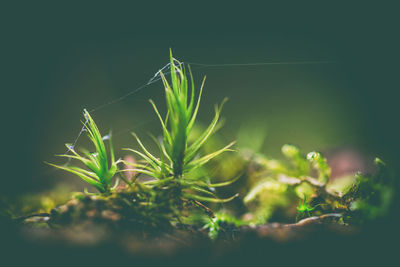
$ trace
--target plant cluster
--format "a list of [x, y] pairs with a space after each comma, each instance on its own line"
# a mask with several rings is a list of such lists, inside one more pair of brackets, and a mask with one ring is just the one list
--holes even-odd
[[225, 151], [231, 151], [230, 148], [235, 143], [233, 142], [218, 150], [208, 154], [198, 157], [200, 150], [204, 144], [212, 135], [216, 130], [224, 100], [221, 105], [215, 107], [215, 115], [212, 121], [205, 131], [198, 136], [192, 143], [187, 142], [191, 133], [196, 120], [205, 79], [204, 79], [196, 101], [195, 91], [192, 73], [189, 68], [190, 85], [184, 65], [178, 62], [176, 67], [171, 53], [171, 85], [167, 80], [164, 75], [160, 72], [165, 89], [165, 93], [168, 112], [164, 120], [153, 101], [151, 102], [162, 126], [163, 138], [161, 143], [155, 138], [153, 138], [159, 149], [159, 157], [154, 156], [149, 152], [136, 135], [134, 135], [143, 152], [131, 149], [126, 149], [139, 155], [143, 160], [143, 164], [129, 164], [137, 168], [130, 170], [149, 175], [157, 180], [145, 184], [154, 187], [170, 187], [176, 184], [180, 191], [178, 198], [189, 200], [215, 202], [219, 203], [228, 201], [234, 198], [222, 199], [218, 199], [213, 192], [212, 188], [228, 185], [230, 182], [214, 184], [209, 183], [204, 177], [193, 177], [191, 173]]
[[[90, 140], [93, 144], [95, 148], [95, 152], [91, 152], [85, 149], [81, 148], [82, 155], [78, 154], [70, 143], [65, 145], [72, 154], [63, 154], [58, 156], [77, 160], [84, 164], [87, 169], [76, 166], [64, 166], [48, 163], [48, 164], [60, 169], [67, 171], [76, 175], [89, 184], [95, 187], [100, 193], [110, 193], [112, 180], [119, 169], [117, 166], [121, 161], [115, 159], [114, 151], [112, 143], [112, 136], [111, 132], [107, 135], [103, 137], [94, 121], [88, 111], [84, 110], [84, 116], [86, 120], [83, 124], [83, 126]], [[109, 140], [109, 153], [108, 155], [104, 141]]]
[[[115, 159], [111, 136], [111, 132], [105, 137], [101, 135], [97, 126], [89, 113], [85, 109], [84, 114], [85, 119], [84, 128], [95, 148], [95, 152], [90, 152], [85, 149], [81, 149], [82, 156], [69, 144], [65, 144], [72, 155], [64, 154], [59, 156], [79, 161], [87, 168], [72, 165], [64, 166], [47, 163], [57, 168], [73, 173], [92, 186], [105, 196], [114, 194], [117, 182], [113, 188], [112, 183], [113, 178], [118, 175], [128, 186], [135, 197], [130, 197], [129, 203], [135, 200], [135, 212], [142, 213], [138, 208], [145, 205], [147, 210], [157, 211], [179, 221], [185, 207], [192, 206], [203, 209], [210, 216], [214, 213], [202, 202], [222, 203], [232, 200], [237, 195], [224, 199], [218, 198], [214, 192], [216, 187], [222, 187], [234, 182], [211, 183], [206, 175], [201, 177], [194, 175], [195, 170], [201, 168], [208, 162], [222, 153], [228, 151], [232, 151], [233, 142], [211, 153], [201, 155], [201, 148], [216, 131], [224, 101], [215, 107], [215, 115], [209, 126], [194, 140], [189, 143], [189, 138], [196, 121], [205, 79], [203, 81], [197, 96], [191, 71], [187, 72], [183, 64], [174, 59], [171, 52], [170, 56], [171, 82], [169, 83], [162, 72], [160, 73], [165, 89], [165, 95], [167, 106], [167, 113], [164, 120], [154, 102], [150, 101], [161, 124], [163, 138], [161, 142], [153, 138], [159, 149], [159, 156], [154, 156], [136, 135], [132, 132], [142, 151], [128, 148], [124, 149], [134, 153], [142, 159], [136, 163]], [[135, 179], [129, 180], [124, 176], [124, 172], [137, 172]], [[140, 175], [146, 175], [151, 179], [144, 182], [136, 178]], [[119, 168], [119, 162], [131, 167], [127, 169]], [[104, 143], [107, 139], [109, 143], [109, 152]], [[136, 203], [141, 203], [138, 207]]]
[[336, 181], [342, 181], [341, 185], [330, 179], [331, 170], [325, 158], [319, 152], [311, 152], [305, 155], [296, 147], [292, 145], [283, 145], [282, 152], [288, 161], [280, 161], [268, 158], [260, 154], [256, 154], [250, 159], [251, 171], [247, 172], [250, 180], [256, 181], [251, 187], [248, 193], [243, 200], [250, 210], [251, 217], [250, 222], [260, 224], [279, 218], [284, 221], [298, 220], [316, 215], [335, 213], [340, 215], [345, 223], [351, 223], [361, 222], [361, 217], [365, 220], [378, 218], [386, 216], [393, 202], [393, 180], [380, 159], [374, 160], [380, 170], [374, 175], [367, 176], [359, 173], [345, 178], [337, 178]]
[[[214, 134], [219, 127], [221, 110], [226, 100], [215, 106], [215, 114], [210, 124], [205, 128], [196, 127], [196, 120], [199, 110], [205, 78], [202, 83], [200, 89], [196, 92], [190, 66], [187, 71], [184, 64], [174, 59], [171, 52], [170, 57], [171, 81], [159, 72], [164, 86], [167, 111], [164, 117], [151, 99], [150, 101], [161, 124], [162, 139], [152, 137], [158, 149], [158, 153], [151, 152], [136, 134], [132, 133], [141, 150], [127, 148], [123, 149], [133, 153], [140, 159], [134, 163], [115, 158], [111, 132], [103, 137], [90, 114], [84, 109], [84, 128], [94, 147], [94, 152], [82, 149], [78, 152], [70, 144], [66, 144], [70, 154], [64, 154], [59, 156], [80, 162], [81, 165], [50, 165], [74, 174], [98, 190], [100, 194], [79, 194], [73, 201], [61, 208], [53, 209], [51, 223], [59, 224], [68, 223], [75, 219], [89, 218], [121, 224], [127, 224], [143, 230], [156, 229], [169, 229], [173, 225], [188, 223], [200, 225], [207, 230], [211, 239], [216, 239], [233, 233], [235, 228], [244, 225], [259, 225], [270, 221], [295, 222], [308, 217], [334, 213], [340, 217], [343, 223], [361, 223], [383, 217], [391, 208], [394, 194], [391, 177], [381, 160], [376, 160], [379, 170], [375, 177], [357, 174], [344, 185], [338, 186], [331, 179], [331, 170], [325, 158], [319, 153], [314, 151], [305, 155], [295, 145], [284, 145], [281, 150], [286, 160], [277, 160], [255, 152], [261, 147], [263, 136], [259, 135], [240, 134], [247, 139], [241, 144], [250, 143], [253, 150], [241, 150], [241, 153], [232, 153], [222, 160], [212, 160], [226, 151], [232, 151], [233, 142], [226, 145], [220, 144]], [[236, 192], [244, 193], [242, 199], [235, 199], [231, 205], [239, 208], [233, 212], [214, 212], [208, 205], [228, 202], [237, 197]], [[233, 186], [228, 198], [220, 198], [216, 195], [215, 188], [228, 186], [235, 181], [234, 176], [242, 178], [239, 185]], [[212, 182], [206, 168], [211, 160], [223, 181]], [[118, 177], [126, 183], [124, 187], [118, 186]], [[135, 173], [134, 177], [128, 179], [126, 172]], [[108, 141], [108, 150], [104, 143]], [[144, 175], [148, 179], [140, 179]]]

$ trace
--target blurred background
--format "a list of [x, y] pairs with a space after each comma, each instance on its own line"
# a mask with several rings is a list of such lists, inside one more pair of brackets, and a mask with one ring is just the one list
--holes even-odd
[[[74, 141], [80, 131], [83, 109], [99, 109], [92, 114], [104, 135], [112, 128], [118, 156], [123, 156], [122, 147], [133, 147], [135, 143], [129, 132], [134, 131], [144, 137], [148, 132], [159, 134], [160, 128], [148, 99], [153, 99], [164, 111], [163, 88], [159, 81], [113, 104], [101, 106], [129, 93], [146, 83], [161, 68], [168, 63], [170, 47], [177, 59], [186, 62], [212, 64], [283, 63], [274, 65], [209, 67], [192, 66], [196, 84], [200, 85], [203, 76], [207, 75], [199, 120], [205, 124], [212, 120], [214, 104], [219, 103], [225, 96], [230, 99], [222, 112], [226, 122], [220, 134], [229, 141], [236, 138], [239, 130], [249, 124], [255, 131], [265, 131], [266, 138], [261, 151], [272, 156], [280, 157], [280, 147], [286, 143], [296, 144], [305, 151], [315, 150], [325, 152], [343, 148], [356, 149], [368, 159], [379, 156], [392, 167], [397, 169], [399, 141], [397, 86], [394, 82], [397, 61], [393, 60], [394, 18], [389, 10], [372, 6], [287, 6], [277, 7], [267, 4], [260, 6], [235, 6], [231, 4], [198, 2], [191, 5], [155, 4], [133, 4], [124, 8], [104, 5], [88, 6], [47, 5], [29, 4], [5, 8], [2, 57], [4, 81], [2, 88], [2, 161], [3, 168], [1, 193], [13, 195], [48, 189], [69, 176], [46, 165], [42, 161], [63, 163], [53, 156], [65, 152], [65, 143]], [[304, 64], [288, 65], [284, 62], [335, 61], [329, 64]], [[85, 146], [87, 138], [83, 136], [77, 144]]]

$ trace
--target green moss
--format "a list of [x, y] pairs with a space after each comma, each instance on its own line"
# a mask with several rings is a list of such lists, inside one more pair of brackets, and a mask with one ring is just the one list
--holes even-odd
[[[238, 226], [248, 225], [252, 226], [272, 222], [294, 223], [300, 219], [316, 215], [336, 213], [344, 223], [358, 225], [385, 217], [393, 207], [394, 192], [393, 179], [382, 160], [377, 159], [378, 171], [376, 175], [358, 175], [335, 182], [331, 181], [331, 169], [322, 154], [315, 151], [305, 154], [296, 146], [287, 144], [282, 147], [283, 161], [263, 155], [260, 151], [266, 134], [252, 131], [265, 131], [265, 127], [249, 124], [239, 132], [239, 153], [223, 153], [232, 150], [234, 142], [226, 144], [214, 134], [222, 125], [220, 117], [224, 101], [215, 107], [215, 115], [208, 126], [202, 127], [196, 123], [205, 79], [197, 92], [189, 66], [187, 73], [184, 64], [174, 59], [171, 52], [170, 57], [171, 80], [159, 72], [164, 86], [167, 111], [163, 117], [154, 102], [150, 101], [161, 124], [162, 140], [153, 138], [158, 148], [158, 153], [151, 152], [134, 133], [141, 150], [127, 149], [141, 158], [134, 163], [115, 159], [111, 136], [102, 137], [97, 126], [89, 113], [84, 111], [85, 121], [84, 126], [95, 149], [94, 153], [81, 149], [83, 156], [66, 144], [72, 155], [60, 155], [79, 162], [86, 167], [51, 165], [74, 174], [97, 189], [101, 194], [76, 193], [66, 204], [59, 206], [55, 196], [42, 196], [39, 205], [27, 198], [24, 203], [31, 201], [30, 209], [20, 208], [23, 213], [46, 211], [52, 210], [49, 223], [52, 227], [62, 227], [87, 222], [103, 224], [115, 229], [128, 229], [142, 233], [153, 233], [168, 232], [187, 224], [208, 230], [209, 238], [214, 240], [226, 235], [232, 235]], [[112, 182], [117, 176], [126, 183], [120, 187], [112, 186]], [[131, 180], [127, 179], [123, 174], [128, 171], [137, 173]], [[225, 187], [240, 177], [240, 181], [224, 192]], [[120, 162], [131, 167], [125, 169], [119, 169]], [[236, 192], [244, 193], [239, 201]], [[219, 176], [218, 182], [211, 182], [215, 176]], [[109, 140], [109, 146], [107, 150], [104, 140]], [[222, 191], [226, 197], [218, 197]], [[138, 179], [141, 174], [147, 179]], [[220, 204], [229, 202], [224, 208]]]
[[[70, 166], [72, 165], [65, 166], [57, 165], [49, 163], [48, 164], [57, 168], [67, 171], [76, 175], [87, 183], [95, 187], [99, 192], [108, 194], [111, 190], [111, 182], [118, 170], [117, 164], [121, 161], [115, 160], [114, 149], [112, 143], [112, 138], [111, 131], [107, 136], [103, 137], [100, 132], [96, 124], [89, 113], [84, 109], [84, 116], [86, 120], [83, 124], [89, 138], [95, 148], [95, 152], [92, 153], [85, 149], [81, 149], [84, 157], [77, 153], [72, 145], [66, 143], [67, 150], [73, 154], [71, 155], [67, 154], [59, 155], [59, 156], [79, 161], [85, 165], [89, 170], [81, 168], [77, 166]], [[109, 149], [108, 154], [103, 140], [109, 140]]]

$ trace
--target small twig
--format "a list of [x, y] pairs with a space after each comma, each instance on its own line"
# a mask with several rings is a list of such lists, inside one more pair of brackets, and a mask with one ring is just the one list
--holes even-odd
[[193, 200], [195, 204], [203, 208], [207, 214], [208, 215], [211, 217], [215, 217], [215, 215], [213, 211], [209, 208], [200, 202], [196, 200]]
[[325, 219], [330, 218], [340, 218], [344, 215], [337, 213], [328, 213], [330, 214], [325, 214], [318, 217], [319, 216], [315, 216], [303, 219], [298, 222], [294, 224], [290, 224], [284, 225], [289, 227], [298, 226], [302, 226], [307, 225], [312, 223], [316, 223], [320, 222]]
[[19, 222], [23, 221], [29, 218], [36, 217], [48, 217], [52, 216], [48, 213], [36, 213], [38, 214], [34, 214], [18, 217], [13, 220], [15, 220]]

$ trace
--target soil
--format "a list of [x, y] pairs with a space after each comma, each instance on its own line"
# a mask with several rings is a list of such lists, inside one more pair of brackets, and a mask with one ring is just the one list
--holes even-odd
[[[188, 225], [177, 225], [168, 231], [154, 234], [116, 226], [117, 215], [104, 211], [92, 217], [67, 227], [48, 227], [52, 214], [27, 218], [23, 226], [8, 228], [6, 233], [2, 234], [4, 240], [10, 240], [7, 244], [8, 253], [3, 257], [3, 261], [11, 260], [14, 264], [8, 266], [19, 266], [23, 264], [39, 263], [43, 266], [80, 266], [89, 264], [89, 266], [113, 266], [119, 264], [138, 264], [135, 266], [205, 266], [203, 265], [222, 266], [242, 266], [251, 262], [272, 263], [306, 265], [322, 262], [340, 264], [352, 262], [359, 263], [368, 262], [377, 255], [392, 255], [394, 247], [386, 249], [385, 244], [394, 238], [384, 229], [377, 235], [376, 225], [369, 228], [357, 229], [337, 223], [340, 217], [336, 214], [329, 214], [318, 217], [311, 217], [294, 224], [271, 223], [255, 227], [245, 226], [223, 225], [217, 240], [211, 241], [208, 237], [206, 230]], [[36, 227], [42, 222], [44, 227]], [[22, 252], [24, 257], [19, 256]]]

